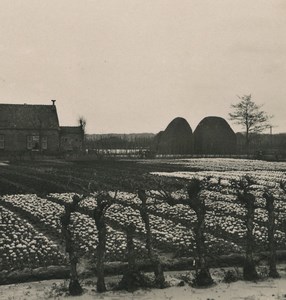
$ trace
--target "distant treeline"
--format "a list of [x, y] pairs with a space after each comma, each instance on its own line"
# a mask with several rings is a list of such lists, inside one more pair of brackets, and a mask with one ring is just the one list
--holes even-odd
[[[274, 153], [280, 154], [284, 156], [286, 156], [286, 133], [280, 133], [278, 134], [256, 134], [251, 136], [250, 141], [249, 149], [252, 153], [259, 152], [276, 154]], [[236, 133], [237, 139], [237, 152], [239, 153], [243, 153], [246, 151], [245, 142], [245, 138], [244, 134], [240, 133]]]
[[[156, 138], [156, 134], [148, 134], [121, 134], [91, 135], [87, 135], [86, 140], [86, 149], [138, 149], [142, 148], [145, 149], [149, 149], [160, 154], [161, 150], [155, 149]], [[279, 134], [257, 134], [252, 136], [250, 141], [249, 150], [252, 153], [260, 152], [265, 153], [277, 153], [286, 156], [286, 133], [281, 133]], [[246, 153], [245, 138], [243, 133], [236, 133], [236, 145], [236, 153], [228, 153], [231, 154], [241, 154]], [[169, 153], [168, 149], [164, 149], [163, 153]], [[178, 155], [180, 151], [178, 148]], [[206, 153], [209, 154], [215, 154], [213, 153]], [[208, 152], [212, 152], [211, 150]]]
[[149, 133], [140, 133], [138, 134], [95, 134], [86, 136], [86, 148], [91, 149], [130, 149], [147, 148], [151, 148], [154, 140], [155, 134]]

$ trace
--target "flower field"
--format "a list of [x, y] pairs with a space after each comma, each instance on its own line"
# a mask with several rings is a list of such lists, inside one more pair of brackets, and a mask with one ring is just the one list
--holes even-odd
[[163, 164], [161, 163], [180, 166], [185, 168], [189, 168], [201, 170], [218, 171], [259, 171], [286, 171], [286, 162], [271, 162], [259, 160], [241, 159], [219, 158], [199, 158], [197, 159], [194, 158], [190, 159], [175, 159], [155, 160], [146, 160], [141, 163], [146, 164], [150, 164], [148, 163], [158, 164], [156, 163]]
[[27, 268], [33, 266], [33, 268], [51, 265], [60, 265], [65, 263], [65, 258], [59, 251], [58, 247], [42, 234], [36, 231], [29, 223], [22, 219], [12, 212], [0, 206], [0, 224], [1, 228], [0, 239], [0, 252], [1, 262], [0, 260], [1, 270], [11, 270]]
[[[236, 199], [235, 192], [230, 184], [232, 180], [239, 180], [243, 175], [248, 175], [255, 179], [255, 184], [252, 188], [256, 199], [257, 208], [255, 214], [254, 234], [257, 251], [267, 251], [267, 224], [268, 218], [263, 193], [266, 189], [274, 195], [275, 199], [276, 227], [275, 233], [277, 249], [285, 249], [286, 196], [279, 184], [281, 180], [285, 180], [284, 163], [278, 164], [255, 161], [208, 159], [197, 160], [181, 160], [170, 162], [178, 165], [178, 170], [182, 164], [203, 170], [199, 171], [152, 172], [153, 178], [172, 178], [188, 180], [195, 177], [201, 179], [211, 176], [212, 183], [218, 187], [214, 190], [204, 190], [202, 196], [205, 200], [207, 211], [205, 222], [206, 226], [206, 243], [209, 257], [214, 257], [219, 254], [240, 253], [244, 252], [246, 231], [245, 218], [246, 210]], [[4, 195], [0, 196], [1, 227], [0, 238], [0, 270], [7, 270], [22, 269], [27, 267], [34, 268], [39, 266], [58, 265], [66, 263], [66, 256], [63, 250], [63, 244], [60, 218], [64, 211], [64, 204], [71, 202], [75, 192], [57, 193], [53, 192], [41, 197], [34, 194], [24, 194]], [[155, 250], [162, 255], [177, 257], [188, 256], [193, 256], [195, 251], [194, 232], [194, 226], [196, 222], [196, 214], [183, 204], [171, 206], [160, 197], [160, 191], [147, 191], [147, 205]], [[115, 198], [113, 205], [106, 212], [107, 228], [107, 238], [106, 261], [126, 260], [126, 243], [125, 228], [128, 223], [133, 222], [136, 226], [136, 235], [135, 244], [138, 257], [142, 258], [146, 255], [145, 242], [146, 235], [145, 228], [139, 212], [141, 202], [137, 194], [121, 190], [116, 192], [110, 191], [110, 196]], [[95, 193], [80, 202], [78, 212], [72, 214], [72, 221], [71, 228], [77, 251], [82, 258], [96, 259], [96, 249], [98, 244], [97, 231], [92, 215], [92, 211], [97, 205]], [[186, 197], [184, 190], [179, 190], [172, 193], [174, 200]]]

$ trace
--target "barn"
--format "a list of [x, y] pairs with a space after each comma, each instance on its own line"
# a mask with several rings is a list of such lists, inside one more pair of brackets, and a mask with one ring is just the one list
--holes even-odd
[[56, 107], [55, 100], [52, 100], [52, 105], [46, 105], [14, 104], [0, 104], [0, 153], [7, 153], [16, 152], [21, 153], [34, 151], [49, 154], [55, 154], [61, 151], [76, 150], [82, 149], [84, 131], [80, 126], [68, 128], [59, 126], [59, 121]]
[[199, 123], [194, 132], [195, 153], [200, 154], [234, 154], [236, 151], [236, 135], [226, 120], [220, 117], [214, 116], [210, 116], [205, 118]]

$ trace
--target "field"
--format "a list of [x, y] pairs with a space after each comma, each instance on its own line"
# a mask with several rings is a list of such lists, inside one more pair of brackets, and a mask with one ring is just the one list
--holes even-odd
[[[96, 182], [97, 186], [107, 188], [112, 197], [116, 194], [116, 202], [107, 210], [108, 233], [106, 257], [107, 262], [126, 261], [126, 246], [125, 227], [131, 220], [136, 226], [136, 238], [135, 243], [137, 256], [141, 259], [146, 257], [145, 239], [147, 235], [138, 209], [140, 204], [135, 188], [145, 188], [150, 191], [147, 202], [155, 249], [162, 259], [170, 261], [183, 258], [193, 258], [195, 249], [194, 234], [195, 213], [183, 205], [169, 206], [160, 196], [158, 182], [166, 180], [169, 185], [186, 184], [192, 177], [203, 178], [211, 176], [214, 185], [218, 186], [217, 190], [205, 190], [202, 194], [207, 205], [206, 227], [207, 258], [214, 263], [221, 255], [234, 254], [241, 255], [245, 250], [245, 238], [246, 228], [244, 220], [246, 212], [243, 206], [236, 201], [236, 196], [230, 184], [231, 180], [241, 178], [244, 174], [254, 178], [256, 182], [253, 189], [258, 207], [255, 214], [255, 234], [256, 252], [261, 253], [267, 251], [267, 214], [263, 192], [267, 188], [275, 197], [276, 228], [275, 235], [278, 250], [285, 250], [286, 197], [279, 184], [281, 180], [286, 180], [286, 163], [228, 159], [189, 159], [187, 160], [169, 160], [99, 161], [90, 163], [48, 162], [29, 162], [0, 166], [0, 210], [1, 214], [0, 251], [0, 262], [1, 278], [7, 277], [9, 273], [52, 266], [66, 266], [67, 262], [61, 231], [60, 217], [64, 211], [64, 203], [70, 202], [74, 193], [81, 193], [90, 182]], [[94, 197], [90, 196], [81, 202], [79, 211], [72, 215], [72, 231], [81, 260], [80, 267], [84, 269], [96, 262], [96, 248], [98, 244], [96, 225], [90, 213], [97, 205]], [[184, 191], [180, 189], [171, 193], [174, 198], [185, 197]]]
[[[61, 193], [66, 192], [82, 192], [82, 186], [87, 186], [90, 181], [95, 180], [101, 184], [108, 185], [114, 189], [119, 189], [130, 190], [130, 186], [128, 183], [131, 179], [137, 182], [142, 182], [146, 180], [144, 175], [154, 171], [176, 171], [179, 167], [163, 163], [153, 163], [155, 162], [141, 164], [140, 161], [130, 160], [123, 161], [117, 160], [104, 160], [100, 161], [72, 163], [63, 161], [25, 162], [10, 165], [0, 164], [1, 171], [0, 182], [0, 195], [7, 194], [32, 193], [41, 194], [46, 193], [57, 192]], [[188, 168], [179, 168], [179, 170], [188, 170]]]

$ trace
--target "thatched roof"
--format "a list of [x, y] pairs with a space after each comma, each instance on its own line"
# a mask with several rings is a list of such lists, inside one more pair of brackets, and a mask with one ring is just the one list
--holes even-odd
[[59, 129], [59, 124], [56, 107], [55, 105], [39, 105], [17, 104], [0, 104], [0, 129], [40, 129], [38, 128], [46, 129]]
[[189, 154], [193, 152], [193, 141], [192, 130], [188, 122], [183, 118], [178, 117], [171, 121], [165, 130], [158, 133], [155, 138], [155, 149], [158, 153], [167, 154]]
[[203, 119], [198, 125], [194, 132], [195, 153], [200, 154], [230, 154], [236, 152], [236, 136], [234, 132], [229, 125], [226, 120], [220, 117], [210, 116]]

